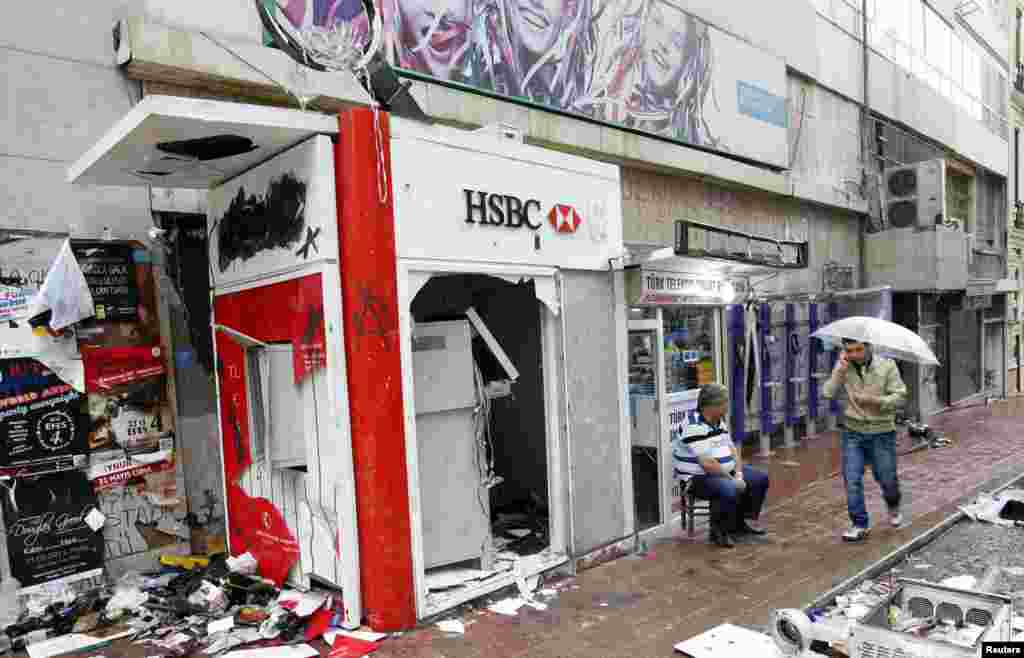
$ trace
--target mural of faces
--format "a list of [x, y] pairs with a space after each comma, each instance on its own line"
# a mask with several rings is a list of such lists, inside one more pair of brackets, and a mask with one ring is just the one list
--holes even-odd
[[505, 0], [510, 23], [509, 28], [518, 44], [535, 59], [542, 56], [553, 48], [561, 30], [565, 27], [564, 23], [569, 13], [569, 5], [573, 0]]
[[458, 70], [469, 47], [470, 0], [398, 0], [397, 38], [400, 44], [399, 53], [403, 67], [410, 68], [443, 80], [457, 79]]
[[678, 9], [662, 2], [653, 2], [650, 7], [645, 30], [643, 64], [645, 73], [653, 85], [663, 95], [672, 97], [676, 94], [682, 73], [687, 64], [688, 41], [693, 39], [696, 26], [693, 19]]
[[[518, 97], [563, 111], [581, 114], [682, 141], [724, 149], [725, 145], [714, 136], [705, 115], [713, 104], [711, 35], [707, 25], [669, 0], [375, 0], [385, 19], [385, 36], [393, 65], [441, 80], [462, 83], [505, 96]], [[293, 24], [329, 25], [337, 21], [361, 20], [361, 0], [263, 0], [278, 3]]]

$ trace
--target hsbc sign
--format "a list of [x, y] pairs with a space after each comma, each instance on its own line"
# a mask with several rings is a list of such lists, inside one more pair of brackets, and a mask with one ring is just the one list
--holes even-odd
[[528, 229], [536, 232], [541, 229], [545, 218], [557, 234], [574, 234], [583, 222], [581, 214], [572, 206], [565, 204], [554, 204], [545, 215], [541, 215], [542, 205], [539, 200], [464, 188], [463, 195], [465, 208], [464, 223], [485, 226], [501, 226], [511, 229]]
[[623, 256], [621, 171], [618, 166], [494, 137], [394, 118], [392, 126], [390, 186], [393, 194], [396, 251], [400, 259], [486, 263], [490, 266], [521, 266], [606, 271], [611, 260]]

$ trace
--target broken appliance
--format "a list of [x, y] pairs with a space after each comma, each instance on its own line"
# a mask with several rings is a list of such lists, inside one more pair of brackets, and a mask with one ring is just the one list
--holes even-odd
[[844, 643], [851, 658], [875, 658], [879, 656], [900, 656], [904, 658], [964, 658], [981, 655], [982, 642], [1005, 641], [1012, 639], [1013, 599], [1006, 596], [959, 589], [923, 581], [901, 578], [896, 581], [897, 587], [859, 620], [847, 620], [842, 624], [835, 617], [812, 622], [803, 611], [792, 609], [774, 611], [772, 624], [773, 636], [778, 647], [785, 655], [809, 658], [817, 655], [811, 644]]
[[[518, 371], [474, 309], [468, 308], [465, 320], [419, 323], [414, 326], [412, 346], [414, 369], [416, 422], [419, 445], [418, 455], [420, 479], [424, 566], [428, 569], [478, 559], [481, 569], [490, 569], [494, 559], [491, 535], [490, 488], [500, 481], [493, 473], [493, 455], [486, 438], [489, 432], [488, 398], [508, 394], [518, 377]], [[508, 379], [485, 382], [473, 355], [472, 342], [474, 335], [480, 338], [503, 369]]]

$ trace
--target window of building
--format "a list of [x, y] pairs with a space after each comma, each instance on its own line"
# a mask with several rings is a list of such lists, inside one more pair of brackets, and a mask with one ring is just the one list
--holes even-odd
[[[1007, 81], [999, 65], [982, 52], [981, 47], [960, 34], [923, 0], [868, 0], [867, 9], [869, 46], [880, 55], [889, 59], [902, 69], [918, 77], [970, 116], [981, 122], [993, 133], [1005, 140], [1009, 137], [1005, 88]], [[856, 39], [861, 39], [860, 0], [815, 0], [818, 11]], [[1018, 18], [1018, 38], [1022, 19]]]
[[663, 311], [666, 387], [669, 394], [695, 389], [704, 384], [714, 382], [716, 377], [717, 363], [714, 314], [716, 310], [712, 308], [678, 306], [680, 307], [666, 307]]

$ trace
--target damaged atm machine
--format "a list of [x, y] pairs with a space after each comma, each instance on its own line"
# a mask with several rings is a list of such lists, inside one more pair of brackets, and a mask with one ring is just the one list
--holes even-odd
[[621, 291], [622, 223], [619, 167], [526, 145], [511, 131], [468, 131], [421, 124], [359, 109], [334, 117], [309, 112], [152, 95], [144, 99], [68, 172], [75, 183], [207, 189], [209, 247], [222, 451], [230, 549], [256, 555], [262, 573], [272, 569], [299, 587], [319, 584], [342, 590], [348, 627], [367, 622], [377, 630], [401, 630], [419, 620], [561, 565], [631, 534], [626, 498], [625, 310]]

